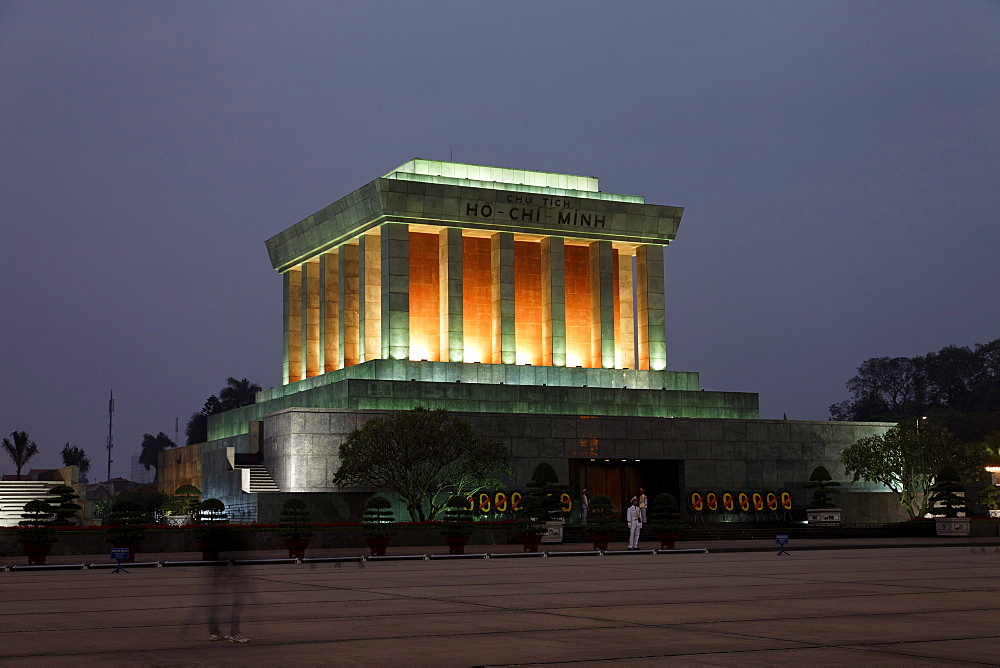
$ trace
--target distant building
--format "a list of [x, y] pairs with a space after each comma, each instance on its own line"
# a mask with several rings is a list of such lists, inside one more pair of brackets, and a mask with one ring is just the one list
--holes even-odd
[[156, 468], [152, 467], [147, 470], [139, 460], [141, 455], [134, 453], [131, 457], [131, 479], [142, 484], [153, 484], [156, 474]]

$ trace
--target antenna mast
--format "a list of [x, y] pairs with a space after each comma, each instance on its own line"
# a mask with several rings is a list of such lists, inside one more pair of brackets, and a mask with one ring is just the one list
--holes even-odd
[[107, 445], [108, 457], [107, 480], [111, 481], [111, 469], [112, 459], [113, 439], [112, 430], [114, 406], [113, 388], [110, 395], [108, 407], [109, 413], [109, 421]]

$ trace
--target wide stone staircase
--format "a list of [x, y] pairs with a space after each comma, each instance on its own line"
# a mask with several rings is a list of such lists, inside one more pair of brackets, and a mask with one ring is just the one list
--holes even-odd
[[263, 464], [257, 463], [246, 463], [236, 462], [235, 469], [247, 471], [249, 475], [244, 474], [243, 481], [243, 491], [251, 493], [259, 493], [280, 492], [280, 490], [270, 474]]
[[0, 526], [16, 526], [22, 518], [24, 504], [36, 499], [43, 499], [51, 502], [53, 498], [49, 493], [50, 488], [63, 483], [56, 481], [0, 481]]

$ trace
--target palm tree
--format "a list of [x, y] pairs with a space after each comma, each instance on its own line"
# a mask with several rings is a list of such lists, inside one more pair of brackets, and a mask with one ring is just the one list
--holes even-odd
[[221, 403], [222, 410], [230, 410], [255, 403], [255, 394], [263, 389], [257, 384], [251, 382], [246, 378], [239, 380], [230, 376], [227, 380], [227, 384], [219, 393], [219, 399]]
[[158, 457], [160, 452], [175, 447], [174, 443], [164, 432], [160, 432], [155, 436], [148, 433], [144, 433], [140, 451], [139, 462], [148, 470], [152, 467], [158, 467]]
[[34, 455], [38, 453], [37, 445], [32, 441], [30, 441], [26, 432], [22, 431], [15, 431], [10, 434], [14, 441], [4, 437], [2, 444], [3, 449], [8, 453], [15, 465], [18, 479], [20, 479], [22, 469]]

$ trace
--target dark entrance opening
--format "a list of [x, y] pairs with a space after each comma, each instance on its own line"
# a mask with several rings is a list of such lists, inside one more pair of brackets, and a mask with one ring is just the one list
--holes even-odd
[[644, 489], [651, 503], [657, 494], [665, 492], [672, 494], [680, 501], [682, 460], [602, 461], [571, 459], [569, 463], [569, 475], [571, 494], [578, 499], [580, 489], [587, 488], [590, 499], [597, 494], [604, 494], [610, 497], [617, 510], [622, 516], [632, 497], [638, 494], [640, 488]]

